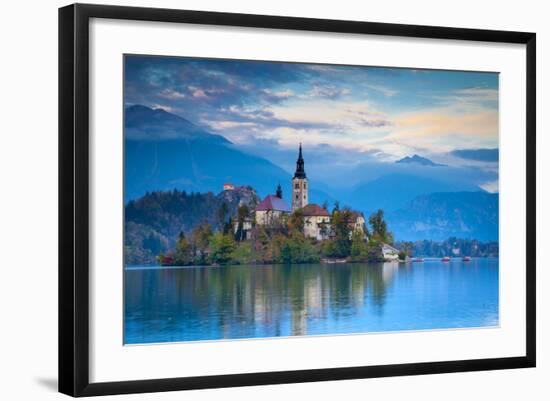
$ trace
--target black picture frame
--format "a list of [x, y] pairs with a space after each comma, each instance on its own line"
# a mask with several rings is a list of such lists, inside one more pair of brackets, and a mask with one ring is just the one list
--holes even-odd
[[[536, 363], [536, 259], [536, 188], [535, 171], [536, 159], [536, 34], [532, 33], [410, 25], [226, 13], [98, 5], [74, 4], [59, 9], [59, 292], [59, 391], [72, 396], [87, 396], [288, 383], [351, 379], [534, 367]], [[240, 374], [95, 383], [89, 382], [89, 198], [89, 99], [89, 22], [91, 18], [150, 21], [227, 26], [344, 33], [524, 44], [526, 48], [526, 148], [527, 152], [526, 265], [526, 355], [514, 357], [387, 365]]]

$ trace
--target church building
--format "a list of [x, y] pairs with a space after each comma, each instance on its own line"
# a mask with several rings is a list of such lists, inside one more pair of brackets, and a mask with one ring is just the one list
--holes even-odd
[[[283, 198], [282, 188], [279, 184], [275, 194], [266, 196], [263, 201], [258, 204], [256, 208], [254, 217], [256, 224], [266, 227], [277, 228], [285, 225], [288, 217], [290, 214], [300, 210], [303, 216], [304, 224], [304, 235], [309, 238], [313, 238], [319, 241], [330, 239], [334, 234], [331, 225], [331, 216], [327, 209], [314, 203], [309, 203], [309, 185], [305, 170], [305, 165], [302, 152], [302, 147], [300, 142], [295, 172], [292, 181], [292, 190], [291, 209], [287, 204]], [[362, 233], [366, 241], [365, 221], [363, 213], [351, 210], [349, 216], [347, 223], [350, 229], [350, 239], [353, 231]], [[247, 227], [252, 228], [252, 221]]]
[[264, 226], [272, 226], [280, 224], [283, 217], [290, 214], [290, 209], [287, 204], [283, 199], [282, 189], [280, 185], [278, 185], [275, 195], [269, 195], [261, 202], [257, 205], [255, 212], [255, 219], [257, 224]]

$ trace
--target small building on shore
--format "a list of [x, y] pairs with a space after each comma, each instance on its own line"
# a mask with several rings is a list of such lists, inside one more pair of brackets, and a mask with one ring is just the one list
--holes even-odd
[[324, 240], [328, 238], [330, 234], [330, 216], [327, 210], [315, 204], [308, 204], [302, 208], [304, 219], [304, 235], [307, 237], [314, 238], [318, 240]]
[[386, 243], [382, 243], [382, 253], [385, 261], [395, 261], [399, 259], [399, 250]]

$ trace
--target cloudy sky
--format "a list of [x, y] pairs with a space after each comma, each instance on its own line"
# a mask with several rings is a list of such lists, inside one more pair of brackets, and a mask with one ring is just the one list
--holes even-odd
[[140, 104], [172, 112], [225, 137], [242, 148], [269, 158], [284, 167], [291, 169], [297, 145], [300, 141], [311, 155], [320, 155], [317, 160], [323, 164], [355, 166], [365, 163], [391, 163], [403, 157], [418, 154], [449, 166], [479, 168], [492, 173], [483, 185], [493, 191], [498, 182], [498, 166], [493, 153], [472, 153], [471, 149], [498, 149], [498, 74], [368, 67], [183, 58], [127, 56], [125, 62], [125, 101], [127, 105]]

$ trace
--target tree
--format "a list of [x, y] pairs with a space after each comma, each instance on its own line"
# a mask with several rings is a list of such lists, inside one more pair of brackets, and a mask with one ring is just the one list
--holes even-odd
[[270, 239], [264, 226], [259, 225], [252, 227], [251, 234], [251, 242], [253, 251], [258, 255], [258, 259], [261, 259], [263, 262], [272, 260], [270, 254], [269, 249], [270, 243]]
[[176, 265], [175, 261], [174, 260], [174, 255], [171, 251], [169, 253], [165, 255], [166, 254], [161, 253], [158, 255], [157, 260], [161, 266], [171, 266]]
[[390, 244], [393, 243], [393, 237], [392, 233], [387, 230], [387, 224], [384, 219], [384, 213], [382, 209], [380, 209], [375, 213], [371, 214], [369, 218], [369, 224], [371, 225], [372, 233], [372, 237], [377, 240]]
[[292, 214], [288, 222], [289, 231], [292, 233], [295, 232], [303, 233], [304, 229], [304, 217], [303, 210], [301, 209], [297, 209]]
[[366, 260], [369, 262], [383, 262], [384, 258], [382, 250], [382, 244], [378, 240], [371, 237], [371, 238], [368, 243], [367, 247], [367, 251]]
[[238, 245], [232, 253], [231, 256], [232, 261], [238, 264], [248, 264], [255, 263], [260, 256], [254, 251], [251, 242], [242, 242], [238, 244]]
[[191, 263], [192, 259], [191, 247], [185, 236], [183, 232], [180, 232], [176, 245], [176, 250], [174, 254], [174, 264], [184, 266], [182, 265], [187, 265]]
[[301, 233], [294, 231], [293, 235], [280, 242], [280, 261], [287, 264], [296, 263], [315, 263], [319, 261], [319, 255], [313, 244]]
[[151, 232], [147, 237], [143, 239], [142, 243], [142, 247], [147, 250], [150, 250], [153, 255], [158, 254], [162, 251], [163, 248], [162, 243], [159, 237], [160, 236], [155, 235]]
[[222, 231], [224, 235], [228, 235], [232, 233], [233, 229], [233, 220], [230, 216], [229, 219], [224, 223]]
[[248, 217], [249, 213], [249, 209], [247, 205], [243, 204], [238, 207], [237, 216], [237, 229], [235, 233], [235, 239], [238, 243], [239, 242], [245, 239], [246, 235], [245, 236], [244, 223], [246, 218]]
[[281, 255], [282, 249], [287, 239], [287, 237], [277, 232], [271, 239], [268, 246], [267, 251], [265, 255], [264, 260], [274, 262], [281, 262], [283, 259]]
[[192, 233], [191, 240], [192, 248], [192, 252], [194, 257], [195, 263], [201, 265], [206, 264], [207, 260], [208, 253], [209, 243], [213, 234], [209, 224], [208, 223], [204, 223], [195, 227]]
[[402, 250], [400, 252], [399, 250], [398, 256], [399, 260], [404, 261], [405, 261], [408, 255], [407, 255], [406, 251]]
[[351, 249], [351, 230], [350, 225], [351, 213], [349, 209], [346, 208], [341, 211], [335, 209], [333, 212], [332, 221], [331, 223], [334, 237], [330, 244], [325, 249], [329, 256], [340, 257], [346, 257], [350, 255]]
[[223, 234], [218, 232], [213, 235], [209, 244], [210, 248], [210, 253], [209, 258], [212, 263], [216, 263], [221, 265], [231, 263], [231, 253], [235, 250], [236, 246], [233, 236], [227, 234]]
[[355, 230], [352, 234], [350, 252], [350, 256], [355, 260], [361, 260], [367, 257], [367, 246], [364, 235], [359, 230]]
[[403, 253], [404, 251], [405, 258], [402, 259], [405, 259], [408, 255], [408, 257], [412, 257], [413, 256], [414, 248], [414, 243], [410, 241], [404, 241], [399, 244], [398, 249], [400, 249]]
[[224, 202], [223, 202], [218, 209], [217, 213], [218, 227], [220, 231], [224, 230], [227, 218], [227, 215], [229, 211], [228, 205]]

